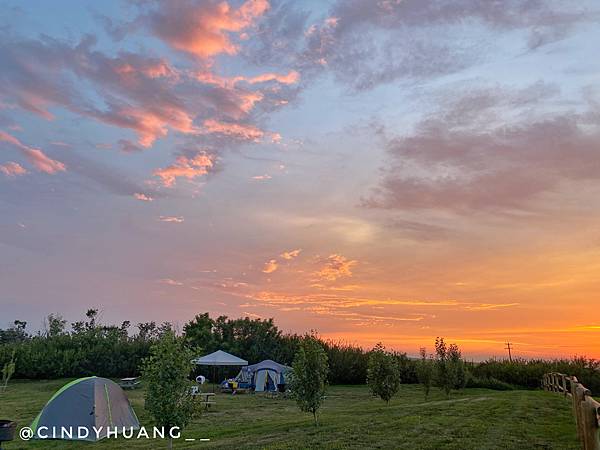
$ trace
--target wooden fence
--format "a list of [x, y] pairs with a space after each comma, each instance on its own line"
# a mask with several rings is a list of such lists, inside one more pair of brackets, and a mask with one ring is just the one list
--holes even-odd
[[542, 381], [542, 386], [544, 390], [559, 393], [572, 400], [573, 410], [576, 419], [578, 436], [582, 444], [582, 449], [587, 450], [600, 450], [600, 403], [592, 398], [590, 390], [586, 388], [579, 382], [575, 376], [568, 376], [564, 374], [552, 372], [544, 375]]

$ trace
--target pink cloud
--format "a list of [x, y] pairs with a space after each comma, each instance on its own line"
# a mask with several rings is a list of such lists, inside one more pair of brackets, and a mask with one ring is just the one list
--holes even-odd
[[66, 166], [62, 162], [52, 159], [45, 154], [42, 150], [25, 145], [15, 137], [7, 133], [0, 131], [0, 140], [8, 143], [18, 148], [29, 162], [39, 171], [51, 174], [66, 170]]
[[0, 166], [0, 173], [1, 173], [8, 177], [15, 177], [24, 175], [28, 172], [20, 164], [13, 162], [8, 162], [5, 164]]
[[149, 22], [151, 30], [161, 39], [174, 48], [199, 58], [208, 58], [222, 53], [229, 54], [236, 54], [239, 48], [231, 39], [229, 33], [240, 32], [252, 25], [255, 20], [266, 12], [269, 7], [268, 0], [248, 0], [237, 9], [232, 7], [225, 1], [206, 0], [201, 2], [180, 1], [162, 3], [159, 9], [149, 15]]
[[257, 142], [264, 136], [264, 132], [253, 125], [248, 125], [224, 122], [212, 119], [208, 119], [204, 121], [204, 129], [209, 133], [214, 133], [232, 136], [245, 140]]
[[175, 163], [162, 169], [158, 169], [154, 171], [154, 175], [160, 178], [162, 183], [166, 187], [172, 187], [178, 178], [185, 178], [189, 180], [192, 180], [197, 177], [207, 174], [209, 169], [213, 166], [213, 162], [210, 156], [204, 153], [200, 153], [191, 159], [182, 155], [177, 157]]
[[267, 73], [248, 78], [242, 78], [246, 81], [251, 84], [261, 83], [271, 81], [276, 81], [282, 84], [294, 84], [298, 82], [300, 78], [300, 74], [296, 71], [290, 71], [288, 74], [284, 75], [273, 73]]
[[142, 193], [134, 193], [133, 196], [138, 200], [148, 202], [154, 201], [152, 197]]

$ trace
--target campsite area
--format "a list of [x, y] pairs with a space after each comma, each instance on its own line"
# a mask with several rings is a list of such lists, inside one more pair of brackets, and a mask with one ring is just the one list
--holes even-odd
[[[389, 405], [371, 395], [366, 386], [330, 386], [319, 417], [320, 425], [315, 428], [310, 415], [300, 412], [292, 399], [269, 397], [257, 394], [216, 394], [216, 405], [193, 421], [174, 444], [174, 448], [369, 448], [388, 448], [411, 449], [419, 448], [476, 449], [506, 448], [517, 449], [578, 449], [579, 445], [570, 402], [559, 395], [538, 390], [497, 391], [485, 389], [465, 389], [452, 394], [449, 401], [441, 390], [433, 389], [426, 402], [420, 385], [404, 384]], [[0, 416], [10, 415], [20, 426], [28, 426], [54, 392], [72, 379], [61, 379], [49, 381], [13, 381], [2, 397]], [[166, 443], [148, 440], [105, 439], [97, 443], [58, 441], [33, 441], [25, 443], [17, 439], [2, 446], [7, 449], [81, 449], [166, 448]], [[150, 426], [151, 419], [144, 409], [144, 386], [139, 389], [126, 391], [142, 425]], [[184, 438], [209, 438], [211, 442], [185, 442]]]

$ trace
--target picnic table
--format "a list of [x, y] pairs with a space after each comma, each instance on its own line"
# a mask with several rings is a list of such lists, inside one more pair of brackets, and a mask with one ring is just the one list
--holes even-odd
[[119, 386], [124, 389], [135, 389], [139, 386], [141, 382], [138, 377], [127, 377], [129, 378], [124, 378], [120, 379]]
[[192, 396], [200, 398], [200, 402], [203, 407], [204, 405], [205, 409], [207, 409], [212, 405], [216, 405], [216, 402], [214, 398], [217, 394], [211, 392], [205, 393], [201, 392], [198, 390], [192, 390]]

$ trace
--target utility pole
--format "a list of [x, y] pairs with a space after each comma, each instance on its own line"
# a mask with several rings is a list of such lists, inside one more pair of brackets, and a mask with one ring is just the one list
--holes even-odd
[[509, 358], [509, 360], [512, 364], [512, 357], [511, 350], [513, 349], [512, 344], [511, 342], [506, 342], [506, 346], [505, 349], [508, 350]]

